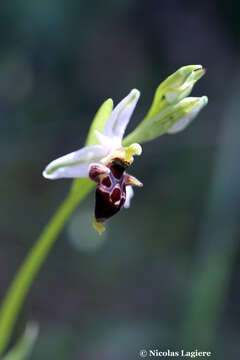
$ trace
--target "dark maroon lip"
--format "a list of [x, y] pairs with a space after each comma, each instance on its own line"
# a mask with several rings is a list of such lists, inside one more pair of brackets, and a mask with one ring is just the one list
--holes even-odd
[[142, 186], [141, 182], [132, 176], [125, 172], [126, 168], [131, 164], [125, 161], [120, 158], [113, 158], [108, 164], [104, 165], [100, 163], [94, 163], [90, 166], [89, 171], [89, 178], [97, 183], [95, 195], [95, 218], [96, 222], [103, 222], [107, 220], [118, 212], [123, 206], [126, 200], [126, 186]]
[[124, 204], [126, 199], [125, 169], [122, 165], [123, 164], [118, 162], [113, 162], [110, 167], [110, 173], [106, 176], [103, 179], [97, 186], [95, 196], [95, 217], [98, 222], [103, 222], [107, 220], [121, 210]]

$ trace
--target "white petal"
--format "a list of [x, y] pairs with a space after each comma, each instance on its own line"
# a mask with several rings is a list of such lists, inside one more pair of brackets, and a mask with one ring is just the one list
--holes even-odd
[[125, 208], [129, 208], [130, 206], [131, 199], [134, 195], [134, 191], [132, 187], [133, 186], [126, 186], [126, 199], [124, 205]]
[[116, 149], [121, 147], [121, 140], [117, 138], [113, 137], [112, 138], [105, 135], [96, 130], [94, 131], [97, 138], [101, 145], [109, 151]]
[[114, 109], [111, 114], [107, 122], [103, 131], [104, 135], [111, 138], [115, 138], [115, 142], [118, 139], [121, 143], [126, 128], [133, 112], [140, 95], [140, 93], [137, 89], [133, 89]]
[[88, 168], [90, 163], [99, 161], [100, 160], [107, 155], [107, 150], [100, 145], [95, 145], [91, 146], [84, 147], [79, 150], [63, 156], [53, 161], [47, 166], [43, 172], [43, 176], [48, 179], [69, 178], [77, 178], [88, 177]]

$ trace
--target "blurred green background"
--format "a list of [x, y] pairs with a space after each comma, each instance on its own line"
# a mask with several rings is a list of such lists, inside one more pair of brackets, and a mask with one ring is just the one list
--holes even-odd
[[240, 355], [240, 288], [239, 241], [240, 194], [239, 134], [240, 90], [240, 42], [239, 1], [224, 2], [215, 0], [208, 2], [136, 0], [108, 1], [51, 0], [47, 1], [14, 0], [0, 2], [0, 103], [1, 193], [0, 294], [2, 298], [19, 266], [45, 224], [64, 198], [71, 184], [71, 180], [47, 181], [40, 173], [47, 163], [59, 156], [80, 148], [84, 143], [88, 128], [97, 109], [106, 98], [112, 97], [116, 105], [133, 87], [143, 92], [128, 130], [132, 130], [144, 116], [149, 107], [155, 90], [159, 83], [181, 66], [199, 63], [207, 67], [207, 74], [194, 88], [192, 96], [208, 95], [209, 103], [196, 120], [186, 131], [174, 136], [166, 135], [143, 146], [143, 155], [136, 160], [130, 172], [144, 183], [144, 189], [137, 189], [130, 210], [124, 210], [110, 221], [103, 237], [99, 238], [91, 226], [94, 204], [94, 192], [89, 196], [74, 214], [47, 260], [30, 293], [15, 329], [15, 336], [21, 334], [27, 320], [37, 320], [40, 325], [40, 335], [31, 359], [131, 360], [140, 358], [138, 354], [141, 349], [213, 351], [212, 359], [237, 359]]

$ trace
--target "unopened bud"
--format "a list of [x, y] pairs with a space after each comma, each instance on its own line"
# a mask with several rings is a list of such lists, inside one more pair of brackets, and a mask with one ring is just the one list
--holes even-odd
[[200, 97], [188, 97], [182, 100], [178, 103], [174, 105], [170, 105], [163, 109], [162, 111], [152, 118], [150, 120], [141, 122], [137, 128], [125, 138], [124, 143], [125, 145], [134, 141], [135, 142], [143, 143], [154, 139], [165, 133], [175, 133], [180, 131], [184, 129], [198, 114], [201, 109], [207, 104], [208, 100], [206, 96]]
[[147, 115], [143, 121], [147, 121], [156, 115], [161, 110], [165, 107], [170, 104], [174, 104], [180, 101], [189, 95], [195, 83], [205, 74], [206, 70], [200, 65], [190, 65], [182, 67], [179, 69], [160, 84], [155, 93], [154, 99], [149, 111]]

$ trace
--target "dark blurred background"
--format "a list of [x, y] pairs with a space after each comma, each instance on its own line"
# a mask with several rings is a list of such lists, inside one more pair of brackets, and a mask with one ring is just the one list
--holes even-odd
[[194, 88], [192, 96], [209, 95], [209, 104], [187, 130], [177, 135], [166, 135], [144, 146], [142, 157], [136, 159], [131, 173], [144, 182], [144, 189], [136, 190], [131, 208], [123, 211], [110, 221], [103, 237], [99, 238], [91, 226], [95, 194], [90, 195], [74, 214], [57, 242], [32, 288], [16, 327], [15, 335], [21, 334], [27, 320], [37, 320], [40, 325], [40, 335], [31, 359], [133, 360], [139, 358], [139, 350], [143, 349], [212, 351], [212, 359], [237, 359], [240, 355], [239, 326], [240, 280], [239, 248], [240, 182], [239, 145], [240, 123], [240, 41], [239, 2], [235, 1], [142, 1], [138, 0], [106, 1], [53, 0], [47, 1], [0, 1], [0, 100], [1, 196], [0, 293], [2, 297], [19, 266], [45, 224], [64, 198], [71, 184], [71, 180], [47, 181], [40, 173], [47, 163], [59, 156], [82, 147], [89, 126], [97, 109], [106, 98], [112, 97], [115, 104], [133, 88], [138, 88], [142, 95], [128, 130], [133, 129], [144, 116], [149, 107], [155, 90], [159, 83], [181, 66], [199, 63], [207, 67], [207, 73]]

